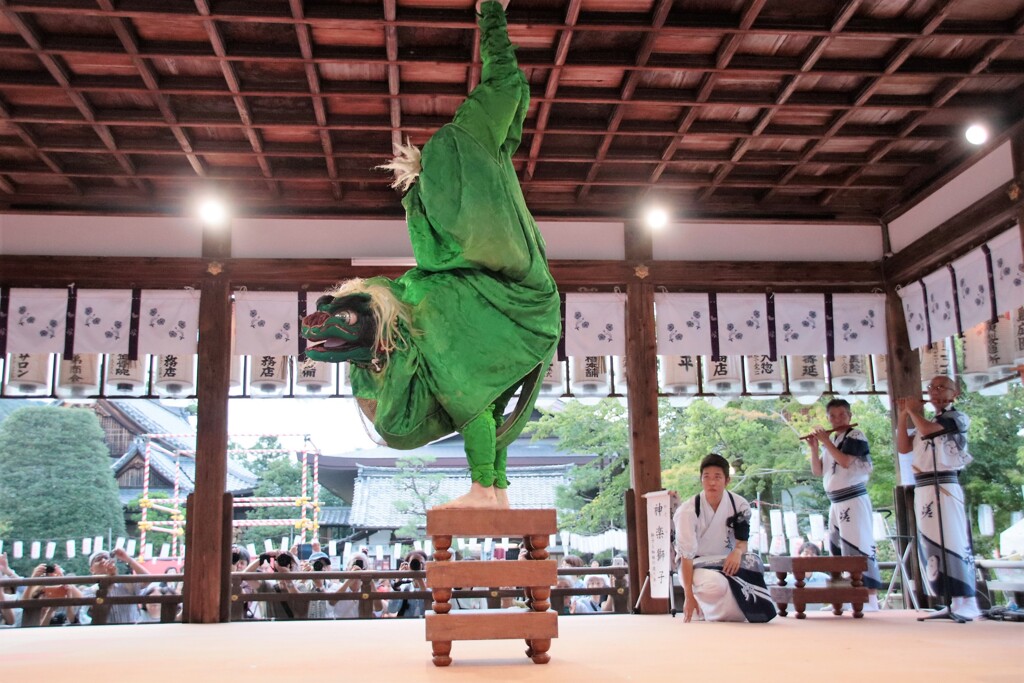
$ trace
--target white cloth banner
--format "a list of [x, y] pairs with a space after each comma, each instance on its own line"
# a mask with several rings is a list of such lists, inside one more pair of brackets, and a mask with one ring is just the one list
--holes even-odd
[[1002, 315], [1024, 305], [1024, 268], [1020, 232], [1017, 226], [987, 242], [991, 252], [997, 308], [996, 314]]
[[298, 354], [298, 300], [296, 292], [259, 292], [239, 291], [234, 293], [235, 303], [235, 354], [260, 356], [267, 355], [282, 356]]
[[669, 491], [662, 490], [644, 494], [647, 504], [647, 520], [649, 559], [650, 597], [667, 599], [672, 585], [671, 578], [672, 560], [671, 556], [672, 512]]
[[824, 306], [824, 296], [820, 294], [775, 294], [774, 298], [776, 327], [776, 345], [778, 356], [824, 355], [826, 348], [826, 330]]
[[928, 345], [928, 332], [925, 315], [925, 310], [921, 282], [915, 281], [899, 289], [898, 293], [901, 297], [910, 345], [913, 350]]
[[129, 342], [132, 296], [131, 290], [102, 290], [79, 289], [77, 295], [75, 322], [74, 353], [87, 353], [124, 354], [129, 353]]
[[984, 252], [979, 248], [956, 260], [952, 265], [956, 276], [957, 288], [956, 292], [960, 310], [961, 325], [964, 332], [991, 318], [991, 296], [987, 265]]
[[11, 288], [7, 321], [7, 352], [40, 354], [49, 353], [63, 353], [65, 346], [68, 293], [67, 289], [39, 289]]
[[143, 290], [141, 294], [141, 302], [139, 328], [139, 354], [147, 354], [191, 355], [197, 353], [198, 324], [200, 292], [196, 290]]
[[655, 293], [655, 309], [657, 329], [657, 355], [673, 356], [690, 355], [710, 355], [712, 350], [711, 341], [709, 303], [707, 294], [697, 293]]
[[625, 355], [625, 294], [617, 293], [568, 293], [566, 297], [566, 311], [565, 330], [566, 352], [570, 357], [587, 356]]
[[951, 275], [946, 267], [941, 269], [926, 276], [921, 280], [927, 292], [928, 308], [930, 329], [933, 342], [951, 336], [956, 336], [959, 332], [956, 327], [954, 294]]
[[833, 308], [834, 352], [838, 355], [882, 354], [887, 352], [885, 313], [885, 294], [836, 294], [832, 296]]
[[718, 294], [717, 301], [719, 350], [720, 355], [764, 355], [769, 353], [769, 343], [766, 296], [762, 294]]

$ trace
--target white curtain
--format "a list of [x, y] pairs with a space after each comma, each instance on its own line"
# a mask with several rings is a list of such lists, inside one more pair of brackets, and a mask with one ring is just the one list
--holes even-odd
[[718, 294], [717, 298], [719, 351], [720, 355], [763, 355], [769, 353], [768, 322], [766, 308], [766, 297], [762, 294]]
[[957, 289], [956, 293], [960, 308], [961, 326], [964, 332], [975, 327], [979, 324], [990, 320], [992, 313], [989, 277], [985, 255], [981, 249], [976, 249], [952, 263], [956, 277]]
[[708, 295], [703, 293], [656, 293], [655, 298], [655, 306], [657, 329], [657, 354], [667, 356], [698, 355], [711, 355], [711, 344], [710, 321]]
[[11, 288], [7, 320], [7, 353], [63, 353], [65, 346], [68, 293], [67, 289], [41, 289]]
[[834, 353], [839, 355], [883, 354], [887, 352], [885, 312], [885, 294], [836, 294], [832, 297], [833, 305]]
[[1014, 227], [988, 242], [988, 246], [991, 252], [997, 307], [997, 314], [1003, 314], [1024, 305], [1024, 263], [1022, 263], [1022, 247], [1019, 227]]
[[235, 353], [240, 355], [269, 356], [298, 355], [298, 300], [296, 292], [260, 292], [238, 291], [235, 295]]
[[955, 315], [955, 305], [952, 280], [948, 269], [942, 268], [922, 279], [927, 292], [929, 322], [933, 341], [958, 334]]
[[139, 332], [139, 354], [191, 355], [197, 353], [198, 324], [200, 292], [196, 290], [142, 290], [141, 297]]
[[74, 353], [82, 353], [125, 354], [129, 352], [132, 294], [131, 290], [102, 290], [80, 289], [77, 293], [77, 302], [75, 320]]
[[916, 281], [901, 288], [898, 292], [902, 301], [905, 319], [911, 348], [918, 349], [928, 344], [928, 330], [925, 317], [925, 308], [921, 283]]
[[569, 356], [588, 356], [625, 355], [625, 294], [617, 293], [571, 293], [566, 295], [566, 311], [565, 330], [566, 352]]
[[790, 355], [811, 355], [824, 354], [826, 347], [826, 326], [824, 308], [824, 296], [820, 294], [774, 294], [776, 330], [776, 349], [779, 357]]

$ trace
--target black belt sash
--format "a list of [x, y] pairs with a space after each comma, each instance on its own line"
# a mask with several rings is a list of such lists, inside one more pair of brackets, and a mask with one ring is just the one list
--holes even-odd
[[843, 489], [836, 491], [827, 491], [826, 493], [829, 499], [832, 503], [836, 503], [850, 500], [863, 495], [867, 495], [866, 485], [862, 483]]
[[959, 471], [939, 471], [937, 472], [914, 473], [915, 483], [915, 487], [930, 486], [936, 483], [941, 484], [959, 484]]

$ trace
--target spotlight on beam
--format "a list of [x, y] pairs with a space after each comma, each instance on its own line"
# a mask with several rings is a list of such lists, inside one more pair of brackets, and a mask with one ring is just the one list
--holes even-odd
[[656, 206], [647, 209], [644, 214], [644, 222], [649, 229], [656, 230], [660, 230], [668, 224], [669, 220], [669, 214], [664, 208]]
[[968, 126], [965, 132], [965, 136], [968, 142], [974, 145], [980, 145], [985, 143], [989, 137], [989, 131], [984, 125], [977, 123]]
[[212, 227], [221, 227], [225, 225], [229, 218], [229, 213], [227, 205], [223, 199], [213, 196], [208, 196], [199, 200], [197, 210], [199, 217], [203, 224]]

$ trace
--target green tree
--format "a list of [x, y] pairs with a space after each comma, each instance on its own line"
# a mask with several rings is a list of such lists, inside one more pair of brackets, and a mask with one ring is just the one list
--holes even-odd
[[404, 539], [418, 537], [420, 528], [425, 527], [427, 510], [438, 504], [446, 502], [446, 498], [438, 496], [438, 490], [446, 477], [444, 473], [430, 472], [429, 467], [436, 459], [435, 457], [410, 454], [396, 460], [398, 472], [394, 479], [395, 488], [403, 493], [403, 498], [392, 503], [399, 512], [410, 516], [407, 522], [395, 532], [396, 537]]
[[[1020, 433], [1024, 420], [1024, 388], [1018, 385], [1011, 387], [1005, 396], [985, 396], [975, 393], [965, 393], [956, 401], [956, 407], [970, 417], [971, 423], [968, 435], [968, 450], [975, 459], [964, 471], [962, 481], [973, 530], [976, 555], [991, 556], [992, 551], [998, 544], [998, 532], [1009, 526], [1011, 513], [1024, 507], [1021, 488], [1024, 483], [1021, 467], [1024, 463], [1024, 440]], [[981, 537], [978, 527], [977, 507], [981, 504], [990, 504], [994, 510], [996, 538]]]
[[[0, 427], [0, 525], [10, 528], [8, 537], [22, 540], [59, 541], [97, 536], [124, 535], [124, 518], [101, 427], [95, 414], [89, 410], [49, 407], [26, 407], [12, 413]], [[79, 557], [59, 562], [68, 572], [87, 573], [87, 558]], [[23, 575], [27, 575], [38, 561], [24, 559], [11, 561], [12, 566]]]

